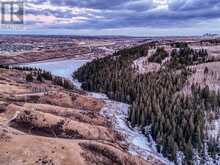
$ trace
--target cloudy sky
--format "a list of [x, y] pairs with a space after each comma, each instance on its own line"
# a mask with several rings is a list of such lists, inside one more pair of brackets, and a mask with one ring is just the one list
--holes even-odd
[[220, 33], [220, 0], [27, 0], [25, 3], [25, 24], [23, 28], [18, 30], [12, 29], [5, 29], [1, 28], [0, 33], [16, 33], [39, 34], [62, 34], [85, 35], [121, 35], [144, 36], [151, 36], [186, 35], [200, 35], [206, 33]]

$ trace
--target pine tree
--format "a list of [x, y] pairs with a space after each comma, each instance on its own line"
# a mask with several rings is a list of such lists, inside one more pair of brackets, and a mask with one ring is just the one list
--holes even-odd
[[42, 82], [43, 82], [42, 76], [39, 74], [38, 73], [37, 80], [37, 81]]
[[33, 82], [33, 77], [32, 73], [30, 73], [26, 75], [26, 81], [29, 82]]
[[143, 110], [141, 114], [141, 125], [143, 128], [146, 124], [145, 119], [145, 111]]

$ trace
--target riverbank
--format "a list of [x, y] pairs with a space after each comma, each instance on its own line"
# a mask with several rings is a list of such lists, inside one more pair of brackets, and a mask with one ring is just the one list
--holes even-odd
[[[72, 58], [68, 57], [64, 57], [60, 58], [53, 58], [45, 60], [40, 60], [27, 62], [25, 63], [19, 62], [12, 64], [9, 65], [26, 65], [37, 64], [51, 62], [59, 62], [72, 60], [81, 61], [91, 61], [94, 59], [90, 59], [87, 57], [81, 57], [75, 58], [77, 57], [70, 57]], [[84, 56], [90, 55], [92, 53], [87, 54], [83, 55]]]

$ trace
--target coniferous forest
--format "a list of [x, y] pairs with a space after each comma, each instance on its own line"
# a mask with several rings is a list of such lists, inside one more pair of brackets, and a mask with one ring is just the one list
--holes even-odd
[[[78, 79], [82, 84], [83, 89], [91, 91], [106, 93], [112, 99], [132, 104], [127, 118], [132, 126], [139, 126], [143, 131], [146, 136], [151, 135], [157, 144], [157, 150], [166, 157], [175, 162], [177, 161], [177, 154], [179, 150], [185, 155], [184, 164], [193, 164], [194, 154], [196, 150], [205, 162], [205, 146], [206, 138], [205, 128], [206, 116], [211, 112], [219, 113], [220, 99], [220, 92], [210, 91], [208, 87], [202, 88], [197, 84], [191, 85], [191, 95], [184, 95], [181, 91], [192, 71], [186, 67], [191, 64], [205, 61], [208, 53], [204, 50], [195, 51], [187, 47], [180, 48], [179, 50], [174, 49], [171, 54], [171, 58], [170, 62], [165, 64], [158, 72], [152, 72], [144, 74], [137, 74], [137, 69], [132, 65], [134, 60], [148, 55], [149, 45], [145, 44], [137, 47], [122, 50], [115, 53], [111, 56], [95, 60], [81, 67], [78, 71], [74, 73], [73, 77]], [[168, 56], [164, 49], [159, 48], [150, 60], [161, 63], [161, 60]], [[214, 140], [207, 144], [209, 148], [209, 154], [214, 157], [219, 153], [219, 149]]]

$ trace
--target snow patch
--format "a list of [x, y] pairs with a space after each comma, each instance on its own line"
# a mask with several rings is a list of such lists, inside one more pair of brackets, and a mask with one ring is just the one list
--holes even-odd
[[158, 153], [156, 149], [156, 143], [155, 143], [150, 135], [148, 137], [143, 134], [138, 128], [131, 128], [128, 123], [127, 120], [129, 106], [130, 105], [119, 102], [113, 101], [108, 99], [104, 99], [105, 103], [106, 103], [102, 110], [101, 111], [101, 115], [102, 115], [112, 120], [113, 125], [114, 123], [115, 130], [121, 133], [125, 136], [126, 141], [126, 145], [127, 143], [129, 147], [129, 152], [133, 155], [137, 155], [142, 157], [142, 158], [146, 160], [150, 160], [152, 163], [157, 164], [159, 163], [172, 165], [173, 163], [168, 160], [161, 155], [163, 154]]
[[138, 73], [141, 74], [152, 72], [156, 71], [155, 72], [159, 71], [159, 70], [161, 66], [160, 64], [156, 63], [154, 63], [148, 62], [148, 57], [141, 57], [137, 59], [133, 62], [133, 67], [136, 68]]
[[108, 98], [105, 94], [101, 93], [87, 92], [88, 95], [95, 98], [100, 99], [108, 99]]
[[198, 151], [194, 149], [193, 152], [194, 153], [193, 157], [193, 161], [194, 165], [202, 165], [200, 164], [209, 165], [220, 165], [220, 157], [218, 156], [216, 156], [214, 160], [208, 153], [208, 148], [207, 143], [204, 143], [204, 155], [203, 159], [199, 154]]
[[212, 122], [208, 124], [208, 132], [207, 130], [208, 138], [211, 139], [216, 139], [219, 143], [220, 141], [220, 117], [219, 119], [211, 121]]
[[179, 151], [176, 153], [177, 160], [177, 164], [179, 165], [183, 165], [184, 164], [183, 161], [185, 157], [183, 152]]

